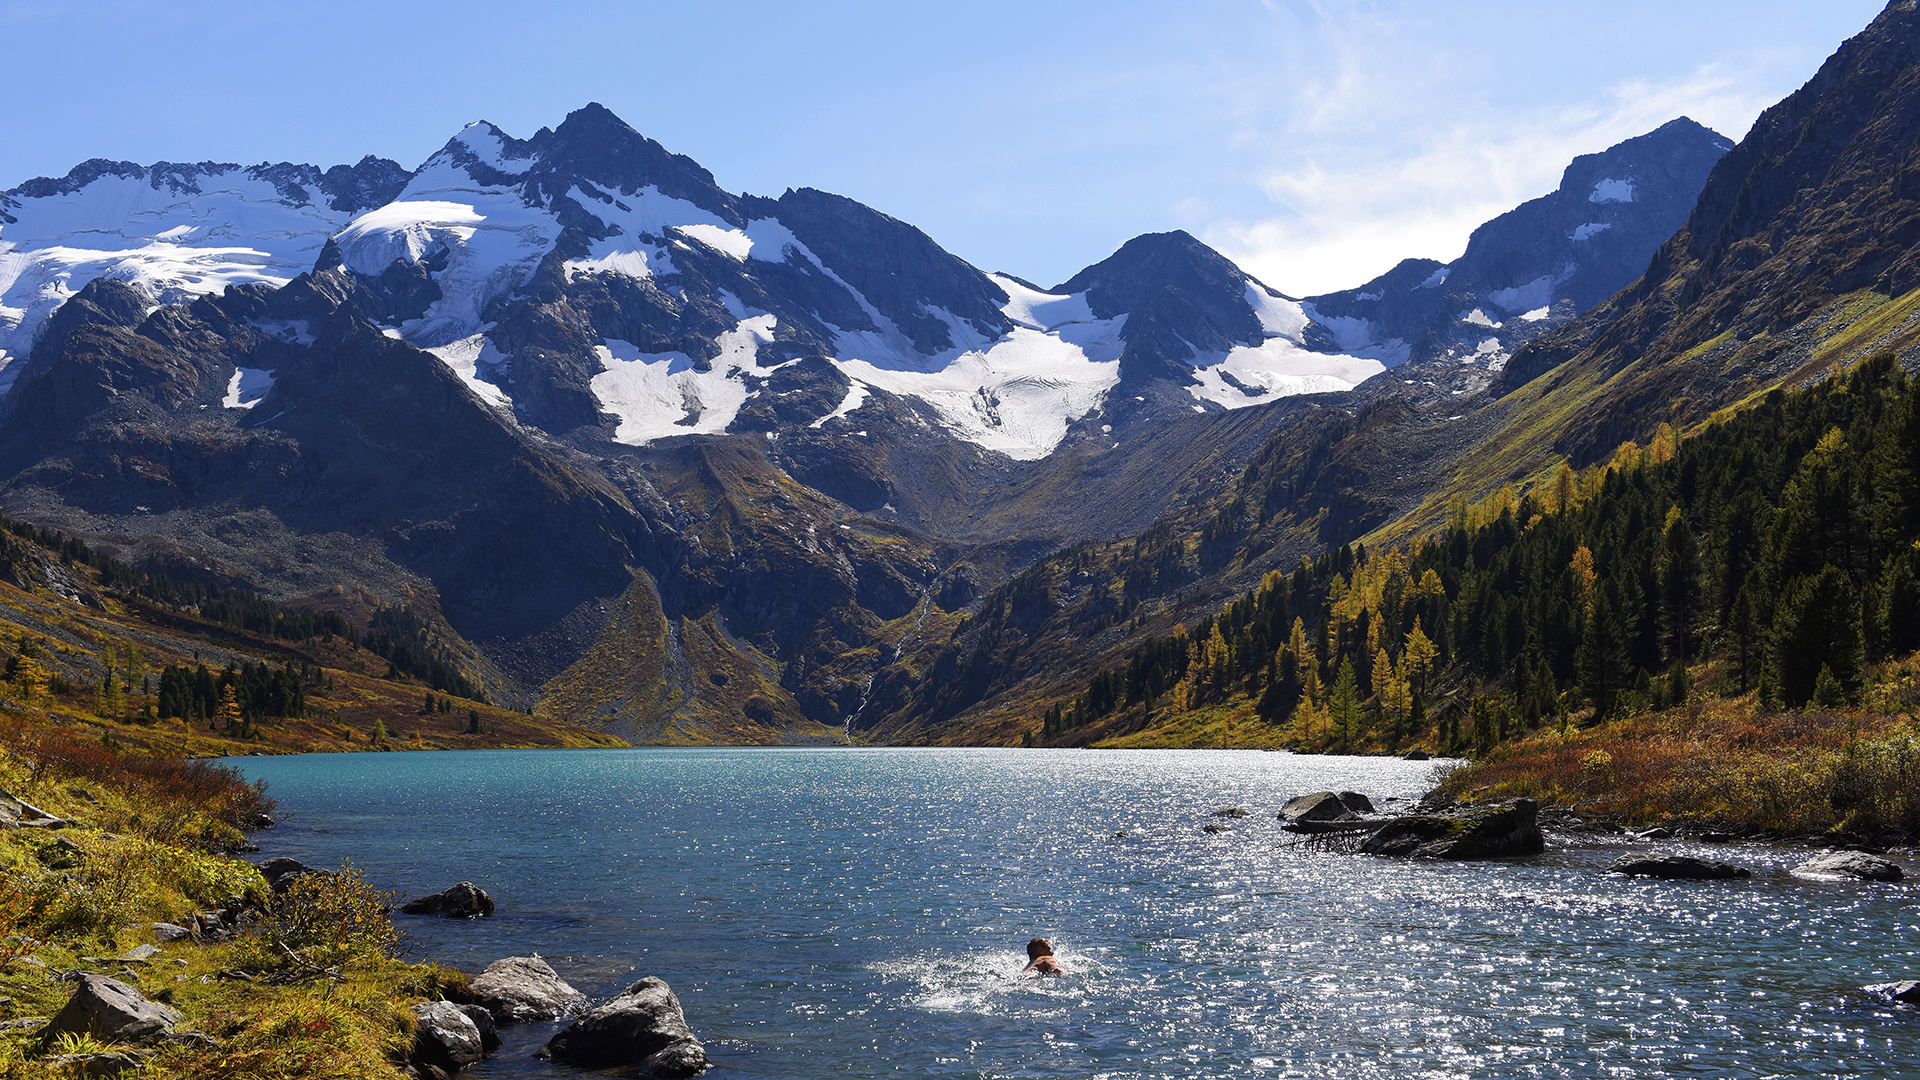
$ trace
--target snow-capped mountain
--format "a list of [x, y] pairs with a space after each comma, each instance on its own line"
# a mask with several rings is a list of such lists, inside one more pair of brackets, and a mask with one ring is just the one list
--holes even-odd
[[1486, 222], [1474, 231], [1465, 252], [1450, 264], [1411, 258], [1359, 288], [1308, 298], [1302, 307], [1344, 350], [1369, 351], [1393, 364], [1408, 359], [1469, 365], [1496, 373], [1520, 345], [1592, 308], [1641, 276], [1657, 250], [1688, 217], [1714, 164], [1734, 145], [1726, 138], [1684, 117], [1596, 154], [1579, 156], [1566, 167], [1559, 189]]
[[[362, 588], [392, 604], [424, 598], [494, 666], [484, 678], [505, 699], [529, 704], [561, 684], [623, 724], [703, 724], [845, 723], [877, 700], [876, 675], [934, 611], [955, 614], [1058, 544], [1130, 534], [1216, 493], [1306, 416], [1318, 432], [1402, 383], [1345, 393], [1402, 357], [1406, 343], [1350, 331], [1361, 315], [1280, 295], [1184, 232], [1145, 235], [1054, 287], [974, 269], [910, 225], [843, 197], [805, 188], [766, 198], [724, 192], [708, 172], [591, 105], [521, 141], [484, 122], [467, 127], [414, 171], [371, 159], [351, 168], [90, 165], [7, 192], [0, 232], [8, 388], [0, 398], [0, 511], [111, 541], [128, 559], [192, 557], [291, 598]], [[1591, 177], [1579, 224], [1615, 222], [1579, 243], [1630, 231], [1624, 216], [1654, 181], [1612, 165]], [[1335, 504], [1315, 528], [1333, 532], [1382, 519], [1385, 502], [1327, 479]], [[1529, 279], [1455, 269], [1517, 303]], [[1216, 522], [1216, 541], [1252, 511], [1242, 506]], [[663, 684], [627, 680], [658, 660]]]
[[[891, 394], [937, 430], [1020, 461], [1046, 456], [1080, 423], [1107, 436], [1144, 412], [1238, 408], [1305, 391], [1344, 390], [1382, 368], [1371, 356], [1322, 355], [1310, 346], [1300, 305], [1271, 291], [1184, 234], [1141, 238], [1055, 291], [973, 269], [912, 227], [840, 196], [804, 189], [770, 199], [728, 194], [698, 165], [639, 135], [602, 107], [592, 104], [523, 142], [482, 121], [466, 128], [410, 175], [392, 166], [380, 174], [403, 188], [343, 188], [309, 167], [82, 167], [63, 182], [35, 181], [13, 191], [0, 242], [19, 266], [9, 284], [5, 351], [19, 358], [58, 302], [100, 273], [139, 282], [162, 304], [240, 284], [283, 285], [302, 270], [340, 268], [385, 302], [378, 321], [447, 362], [479, 396], [552, 433], [640, 446], [673, 436], [724, 434], [783, 367], [805, 357], [822, 359], [845, 385], [841, 398], [803, 421], [812, 430], [859, 432], [873, 403]], [[1122, 355], [1156, 358], [1130, 377]], [[298, 319], [279, 319], [272, 329], [298, 338]], [[1127, 266], [1133, 283], [1121, 290], [1106, 279]], [[1186, 262], [1207, 264], [1204, 273], [1164, 272]], [[1109, 400], [1126, 380], [1126, 409]]]
[[0, 393], [10, 386], [38, 331], [55, 309], [95, 278], [104, 276], [137, 283], [159, 303], [178, 303], [237, 284], [283, 285], [311, 266], [327, 240], [357, 214], [391, 200], [408, 178], [405, 170], [391, 161], [368, 156], [356, 165], [321, 170], [311, 165], [158, 164], [147, 166], [97, 159], [78, 165], [64, 177], [34, 179], [0, 194]]

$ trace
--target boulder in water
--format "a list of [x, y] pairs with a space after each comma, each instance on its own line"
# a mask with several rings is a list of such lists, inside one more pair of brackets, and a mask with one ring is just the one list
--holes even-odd
[[707, 1065], [706, 1053], [686, 1023], [680, 1002], [665, 982], [652, 976], [638, 980], [612, 1001], [575, 1020], [548, 1042], [540, 1053], [559, 1063], [591, 1068], [639, 1067], [641, 1076], [681, 1077], [694, 1075]]
[[1338, 794], [1329, 790], [1290, 798], [1279, 811], [1279, 817], [1290, 822], [1309, 821], [1331, 821], [1351, 816], [1351, 811]]
[[1821, 855], [1794, 868], [1794, 874], [1814, 876], [1837, 876], [1877, 882], [1897, 882], [1903, 879], [1904, 873], [1900, 866], [1886, 859], [1867, 853], [1852, 851], [1841, 851]]
[[1342, 805], [1349, 811], [1356, 814], [1374, 813], [1375, 809], [1374, 805], [1366, 795], [1351, 791], [1342, 791], [1337, 796]]
[[1633, 876], [1648, 876], [1666, 879], [1717, 880], [1751, 877], [1749, 869], [1728, 862], [1696, 858], [1691, 856], [1664, 855], [1660, 856], [1622, 856], [1607, 867], [1607, 872]]
[[473, 992], [499, 1024], [538, 1022], [554, 1020], [581, 1010], [586, 997], [560, 977], [545, 960], [537, 955], [503, 958], [492, 963], [469, 984]]
[[1415, 815], [1394, 819], [1366, 838], [1359, 849], [1360, 853], [1386, 856], [1455, 859], [1495, 858], [1536, 854], [1544, 850], [1544, 839], [1537, 821], [1538, 808], [1534, 800], [1521, 798], [1501, 802], [1461, 807], [1441, 814]]
[[1920, 1005], [1920, 981], [1912, 980], [1905, 980], [1894, 982], [1868, 985], [1861, 988], [1867, 992], [1900, 1003]]
[[406, 914], [429, 915], [441, 915], [452, 918], [469, 918], [493, 915], [496, 904], [490, 896], [471, 882], [462, 881], [440, 892], [413, 900], [402, 906], [401, 911]]

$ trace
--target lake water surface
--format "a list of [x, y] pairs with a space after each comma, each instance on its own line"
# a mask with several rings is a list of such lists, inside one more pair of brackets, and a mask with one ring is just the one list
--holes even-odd
[[[400, 917], [409, 953], [475, 972], [495, 958], [538, 951], [585, 992], [608, 996], [643, 974], [666, 979], [716, 1064], [707, 1077], [1577, 1077], [1920, 1075], [1920, 1017], [1851, 990], [1864, 983], [1920, 976], [1920, 911], [1910, 888], [1799, 880], [1785, 872], [1802, 852], [1663, 843], [1660, 849], [1740, 860], [1757, 874], [1745, 882], [1634, 882], [1599, 872], [1629, 845], [1583, 846], [1550, 838], [1548, 854], [1523, 861], [1446, 864], [1325, 855], [1290, 847], [1273, 814], [1289, 795], [1330, 788], [1412, 798], [1431, 785], [1432, 763], [1231, 751], [1126, 752], [825, 748], [445, 752], [248, 758], [236, 764], [269, 783], [282, 823], [257, 837], [265, 852], [328, 867], [349, 857], [374, 884], [411, 899], [467, 878], [495, 896], [498, 915], [471, 923]], [[506, 1029], [508, 1047], [462, 1077], [569, 1076], [528, 1056], [555, 1028]], [[1026, 939], [1050, 936], [1073, 974], [1063, 979], [1018, 979]], [[1222, 835], [1201, 831], [1225, 805], [1253, 811]]]

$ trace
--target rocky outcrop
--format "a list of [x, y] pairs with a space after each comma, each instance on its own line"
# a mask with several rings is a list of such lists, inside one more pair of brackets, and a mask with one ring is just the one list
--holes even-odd
[[1607, 872], [1633, 876], [1648, 876], [1667, 879], [1719, 880], [1750, 877], [1752, 871], [1734, 864], [1718, 860], [1702, 859], [1690, 856], [1666, 855], [1662, 856], [1622, 856], [1607, 867]]
[[1394, 819], [1366, 838], [1359, 848], [1360, 853], [1386, 856], [1452, 859], [1496, 858], [1537, 854], [1544, 849], [1544, 838], [1538, 825], [1538, 808], [1534, 800], [1522, 798], [1503, 802], [1462, 807], [1444, 813], [1408, 816]]
[[415, 1037], [410, 1059], [413, 1063], [429, 1065], [449, 1073], [481, 1060], [485, 1053], [481, 1032], [473, 1020], [458, 1006], [449, 1001], [422, 1002], [412, 1007], [416, 1022]]
[[478, 976], [471, 980], [470, 986], [482, 1006], [501, 1024], [524, 1023], [556, 1020], [582, 1009], [586, 1000], [585, 996], [559, 976], [547, 962], [536, 954], [524, 957], [509, 957], [494, 961]]
[[446, 916], [452, 918], [469, 918], [493, 915], [495, 903], [488, 894], [470, 882], [462, 881], [438, 893], [412, 900], [402, 906], [401, 911], [405, 914]]
[[681, 1077], [695, 1075], [707, 1065], [706, 1053], [686, 1023], [680, 1002], [664, 981], [652, 976], [636, 981], [615, 999], [577, 1019], [548, 1042], [539, 1054], [559, 1063], [591, 1068], [637, 1067], [640, 1076]]
[[151, 1041], [167, 1032], [184, 1016], [169, 1006], [149, 1000], [136, 989], [120, 981], [100, 975], [86, 974], [81, 976], [79, 986], [70, 1000], [40, 1033], [40, 1048], [43, 1053], [63, 1034], [85, 1035], [104, 1042], [130, 1042]]
[[1821, 855], [1794, 868], [1794, 874], [1813, 876], [1832, 876], [1879, 882], [1899, 882], [1905, 875], [1900, 866], [1886, 859], [1862, 852], [1841, 851]]

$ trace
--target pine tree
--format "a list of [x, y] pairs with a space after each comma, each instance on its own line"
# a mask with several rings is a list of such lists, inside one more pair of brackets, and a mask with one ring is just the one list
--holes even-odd
[[1582, 692], [1595, 708], [1595, 719], [1602, 719], [1614, 715], [1621, 693], [1629, 687], [1629, 665], [1622, 628], [1604, 589], [1595, 589], [1576, 659]]
[[1357, 681], [1351, 659], [1343, 656], [1335, 681], [1330, 700], [1330, 712], [1333, 723], [1340, 730], [1343, 748], [1350, 745], [1360, 718], [1360, 699], [1357, 687]]
[[1863, 643], [1859, 603], [1849, 579], [1840, 569], [1830, 564], [1816, 574], [1792, 581], [1776, 613], [1768, 656], [1767, 687], [1782, 705], [1800, 709], [1813, 698], [1820, 671], [1827, 668], [1847, 701], [1858, 701], [1862, 689]]
[[1418, 692], [1424, 695], [1428, 690], [1428, 678], [1437, 654], [1437, 648], [1423, 631], [1420, 618], [1416, 616], [1413, 626], [1406, 636], [1401, 658], [1400, 669], [1411, 686]]
[[232, 732], [237, 732], [242, 726], [243, 721], [242, 712], [233, 686], [229, 684], [223, 688], [215, 721], [216, 729]]

